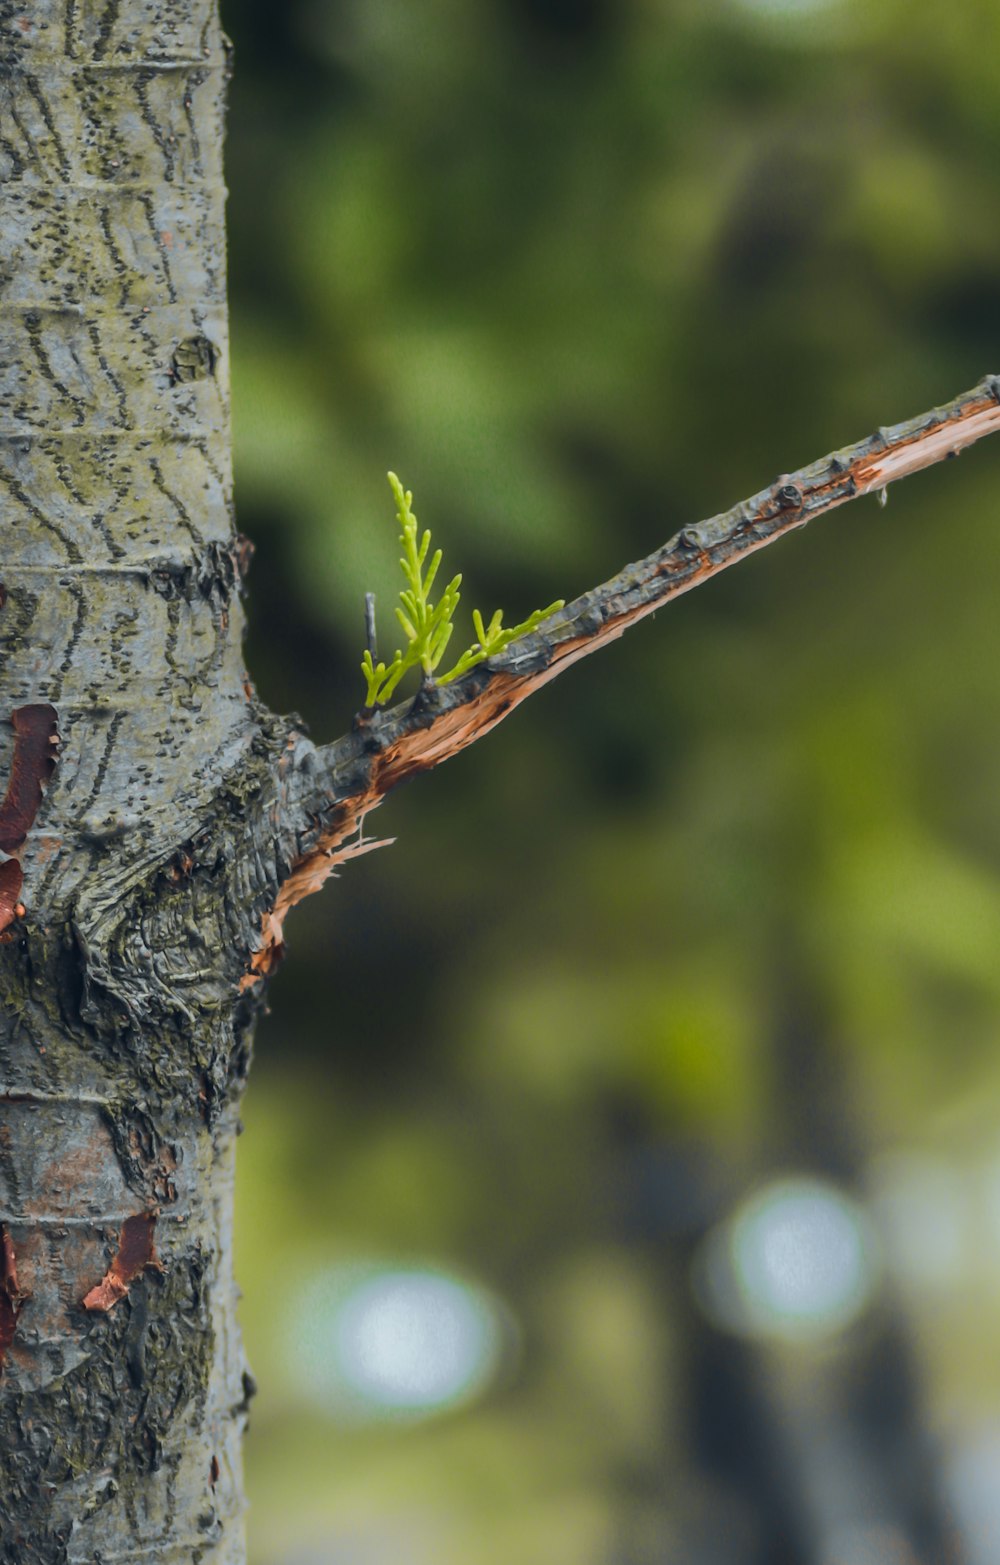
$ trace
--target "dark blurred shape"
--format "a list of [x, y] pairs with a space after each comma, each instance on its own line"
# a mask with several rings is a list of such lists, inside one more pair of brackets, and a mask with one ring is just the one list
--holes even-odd
[[506, 7], [520, 32], [525, 47], [537, 49], [550, 56], [557, 50], [565, 54], [589, 52], [606, 43], [623, 8], [606, 0], [505, 0]]
[[[718, 1332], [697, 1303], [705, 1284], [685, 1293], [686, 1414], [683, 1448], [696, 1471], [710, 1483], [707, 1516], [698, 1510], [682, 1526], [681, 1560], [706, 1558], [704, 1530], [709, 1527], [715, 1560], [741, 1565], [877, 1565], [895, 1556], [929, 1565], [945, 1559], [954, 1537], [944, 1486], [921, 1408], [920, 1377], [907, 1331], [889, 1296], [865, 1324], [830, 1314], [827, 1330], [800, 1337], [798, 1325], [784, 1338], [777, 1318], [757, 1332], [749, 1319], [742, 1339]], [[619, 1104], [615, 1116], [624, 1168], [643, 1171], [630, 1185], [637, 1212], [625, 1218], [661, 1259], [665, 1290], [677, 1306], [674, 1274], [680, 1256], [696, 1277], [720, 1209], [716, 1177], [706, 1161], [657, 1144], [652, 1125], [642, 1137], [643, 1110]], [[836, 1092], [815, 1093], [813, 1082], [830, 1068], [833, 1057], [823, 1012], [800, 986], [792, 1017], [775, 1031], [775, 1055], [783, 1059], [789, 1031], [808, 1036], [809, 1068], [786, 1077], [784, 1132], [769, 1153], [779, 1168], [805, 1123], [810, 1126], [809, 1169], [827, 1177], [834, 1161], [840, 1178], [861, 1176], [860, 1164], [851, 1170], [841, 1148], [844, 1141]], [[801, 1269], [809, 1266], [809, 1254], [794, 1255], [784, 1243], [781, 1260], [797, 1297], [822, 1302]], [[719, 1501], [744, 1519], [728, 1539], [716, 1533]], [[767, 1188], [821, 1192], [823, 1185], [787, 1181]], [[779, 991], [789, 1003], [796, 984]], [[853, 1269], [856, 1259], [845, 1252], [841, 1260]]]

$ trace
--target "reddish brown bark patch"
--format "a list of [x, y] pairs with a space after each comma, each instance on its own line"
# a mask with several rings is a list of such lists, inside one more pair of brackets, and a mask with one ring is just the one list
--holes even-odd
[[17, 859], [10, 859], [0, 864], [0, 939], [4, 938], [2, 932], [6, 930], [23, 911], [19, 899], [23, 881], [23, 873]]
[[22, 846], [39, 808], [44, 789], [55, 767], [58, 741], [56, 711], [49, 703], [37, 703], [16, 708], [10, 716], [16, 740], [9, 783], [0, 811], [0, 849], [7, 853], [14, 853]]
[[262, 944], [251, 956], [250, 969], [239, 981], [239, 992], [244, 992], [262, 978], [272, 976], [286, 953], [282, 936], [283, 924], [289, 910], [307, 895], [319, 889], [340, 863], [393, 843], [396, 839], [370, 839], [344, 845], [343, 838], [360, 826], [365, 811], [352, 815], [349, 827], [341, 824], [331, 836], [331, 845], [322, 844], [306, 858], [298, 861], [280, 889], [273, 909], [263, 913], [261, 922]]
[[245, 582], [255, 553], [255, 546], [252, 540], [244, 534], [238, 533], [234, 540], [234, 557], [240, 579]]
[[3, 1364], [7, 1353], [13, 1341], [20, 1311], [27, 1296], [20, 1288], [18, 1283], [14, 1245], [5, 1226], [0, 1231], [0, 1368]]
[[155, 1251], [154, 1236], [157, 1213], [144, 1213], [124, 1219], [118, 1250], [102, 1281], [89, 1291], [82, 1301], [83, 1307], [89, 1310], [107, 1312], [127, 1294], [131, 1283], [146, 1267], [162, 1268]]

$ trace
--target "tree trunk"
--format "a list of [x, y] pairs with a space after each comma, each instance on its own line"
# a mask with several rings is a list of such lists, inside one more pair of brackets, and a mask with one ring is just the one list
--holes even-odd
[[235, 1319], [230, 1255], [233, 1149], [254, 994], [241, 997], [238, 980], [277, 870], [261, 792], [286, 738], [258, 707], [242, 667], [239, 580], [244, 554], [232, 527], [221, 151], [227, 51], [212, 0], [39, 0], [20, 11], [3, 6], [0, 90], [0, 487], [2, 514], [0, 709], [7, 794], [0, 812], [2, 1012], [0, 1016], [0, 1346], [0, 1561], [241, 1561], [244, 1556], [239, 1444], [249, 1389]]

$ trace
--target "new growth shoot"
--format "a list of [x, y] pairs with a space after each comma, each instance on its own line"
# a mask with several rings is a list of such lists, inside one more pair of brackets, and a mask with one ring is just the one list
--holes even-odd
[[496, 610], [487, 626], [478, 610], [472, 611], [476, 640], [445, 673], [436, 673], [454, 630], [453, 618], [460, 600], [461, 574], [454, 576], [435, 605], [429, 596], [443, 557], [440, 547], [430, 556], [431, 536], [429, 529], [420, 534], [417, 519], [412, 509], [413, 493], [404, 490], [396, 474], [387, 474], [395, 500], [403, 552], [400, 563], [406, 583], [395, 612], [406, 639], [405, 649], [395, 651], [390, 662], [377, 661], [373, 645], [365, 649], [361, 667], [367, 683], [366, 708], [386, 705], [405, 673], [419, 665], [423, 682], [445, 684], [507, 647], [513, 640], [534, 630], [542, 621], [565, 604], [561, 599], [536, 612], [515, 627], [503, 628], [503, 610]]

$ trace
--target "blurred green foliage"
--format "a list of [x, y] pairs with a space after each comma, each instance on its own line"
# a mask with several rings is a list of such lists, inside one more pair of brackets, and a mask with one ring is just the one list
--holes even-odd
[[[628, 1228], [621, 1146], [682, 1148], [711, 1170], [699, 1186], [724, 1203], [769, 1170], [809, 1166], [862, 1181], [874, 1152], [910, 1145], [954, 1158], [994, 1142], [1000, 1081], [1000, 530], [1000, 451], [986, 448], [834, 516], [689, 597], [544, 693], [485, 743], [384, 806], [396, 843], [296, 912], [246, 1111], [240, 1257], [246, 1330], [263, 1385], [249, 1451], [257, 1565], [331, 1559], [554, 1565], [657, 1558], [715, 1493], [692, 1459], [681, 1340], [690, 1311], [685, 1245]], [[226, 15], [238, 50], [228, 147], [237, 494], [241, 525], [256, 541], [248, 664], [271, 706], [302, 711], [319, 740], [344, 732], [354, 709], [365, 590], [386, 590], [396, 567], [382, 496], [386, 466], [405, 470], [464, 564], [473, 596], [527, 606], [584, 590], [690, 523], [871, 428], [932, 406], [1000, 367], [1000, 14], [991, 0], [838, 0], [796, 11], [718, 0], [256, 0]], [[281, 1289], [316, 1265], [357, 1253], [434, 1259], [480, 1276], [517, 1311], [528, 1343], [521, 1372], [480, 1409], [417, 1431], [337, 1431], [283, 1394]], [[996, 1398], [996, 1292], [983, 1282], [927, 1331], [914, 1303], [931, 1423]]]

